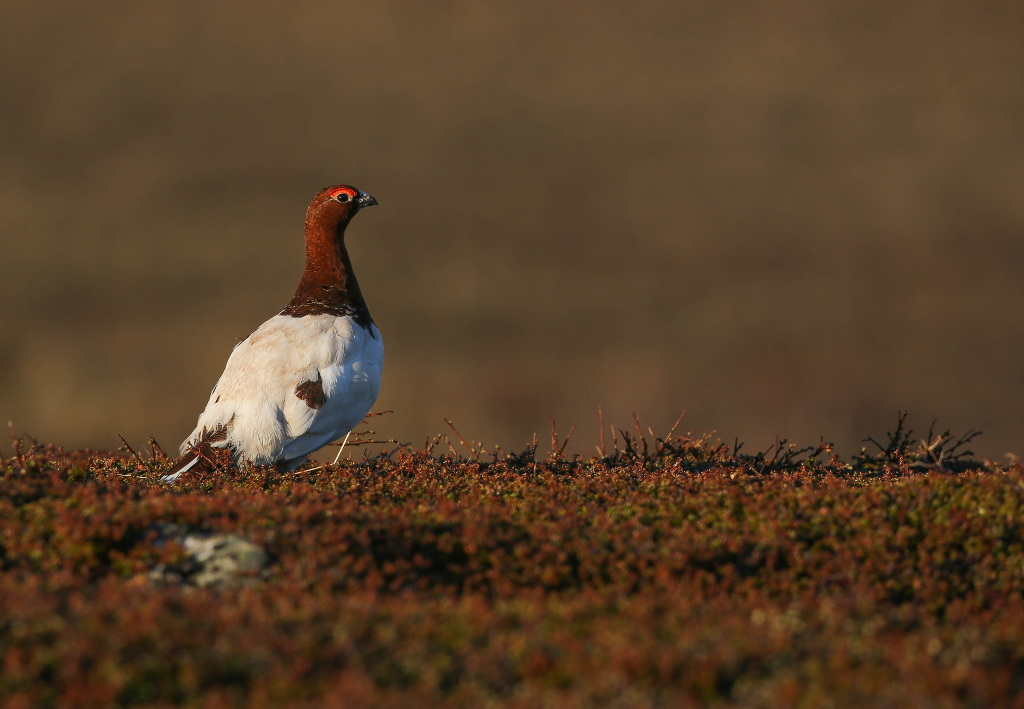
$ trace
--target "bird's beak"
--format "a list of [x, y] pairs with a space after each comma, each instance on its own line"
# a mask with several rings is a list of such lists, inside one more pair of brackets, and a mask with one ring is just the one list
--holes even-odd
[[356, 203], [360, 209], [366, 207], [376, 205], [378, 204], [377, 200], [371, 195], [365, 192], [359, 191]]

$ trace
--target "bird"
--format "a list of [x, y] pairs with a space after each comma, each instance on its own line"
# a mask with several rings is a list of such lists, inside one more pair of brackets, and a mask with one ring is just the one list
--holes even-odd
[[312, 199], [304, 219], [305, 268], [294, 295], [288, 305], [235, 346], [193, 431], [180, 447], [182, 456], [160, 481], [170, 483], [191, 470], [213, 470], [213, 456], [218, 449], [227, 449], [236, 465], [274, 465], [280, 472], [298, 469], [310, 453], [347, 434], [365, 417], [379, 394], [384, 357], [383, 341], [360, 290], [344, 241], [346, 226], [361, 209], [378, 204], [376, 198], [347, 184], [322, 188]]

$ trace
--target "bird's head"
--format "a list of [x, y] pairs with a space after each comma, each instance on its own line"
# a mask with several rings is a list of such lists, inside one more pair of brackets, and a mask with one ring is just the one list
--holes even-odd
[[326, 226], [331, 225], [343, 228], [352, 217], [362, 208], [378, 204], [377, 200], [372, 196], [349, 185], [338, 185], [323, 189], [312, 199], [307, 212], [307, 224], [319, 223]]

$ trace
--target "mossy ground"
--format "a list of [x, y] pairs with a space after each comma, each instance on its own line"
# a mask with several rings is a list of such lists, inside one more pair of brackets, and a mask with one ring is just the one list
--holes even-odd
[[[439, 456], [404, 448], [357, 463], [316, 466], [285, 475], [261, 469], [188, 476], [171, 488], [156, 482], [170, 461], [36, 447], [4, 462], [0, 482], [0, 700], [4, 706], [632, 706], [1024, 706], [1024, 467], [974, 464], [955, 457], [929, 464], [925, 449], [901, 448], [846, 464], [822, 449], [750, 456], [691, 437], [671, 437], [642, 448], [638, 437], [613, 455], [587, 460], [529, 450], [514, 456]], [[153, 583], [150, 570], [179, 562], [186, 551], [153, 531], [165, 523], [240, 535], [264, 548], [272, 561], [262, 577], [239, 587], [208, 589]]]

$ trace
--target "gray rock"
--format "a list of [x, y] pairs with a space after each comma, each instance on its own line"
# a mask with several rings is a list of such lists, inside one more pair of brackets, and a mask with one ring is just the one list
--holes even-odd
[[238, 535], [190, 529], [182, 525], [168, 523], [155, 527], [158, 535], [154, 543], [160, 545], [172, 540], [177, 542], [190, 554], [187, 562], [171, 565], [160, 564], [149, 572], [150, 581], [162, 585], [183, 585], [206, 588], [227, 588], [250, 584], [266, 578], [266, 570], [269, 560], [265, 551], [258, 545]]

